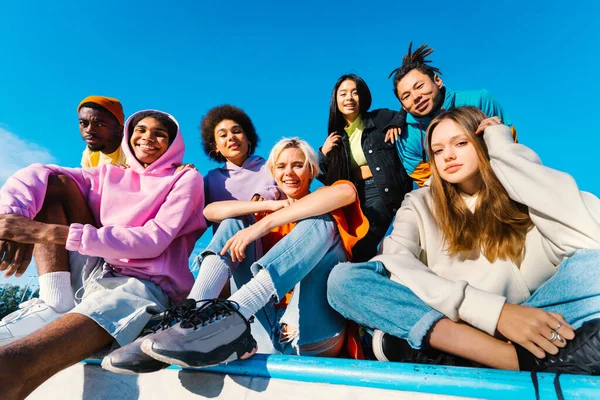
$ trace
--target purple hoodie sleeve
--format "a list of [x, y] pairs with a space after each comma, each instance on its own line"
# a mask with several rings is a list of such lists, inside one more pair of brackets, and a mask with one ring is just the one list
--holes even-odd
[[155, 217], [139, 227], [107, 226], [96, 228], [91, 225], [71, 224], [66, 245], [67, 250], [76, 251], [82, 254], [107, 258], [128, 258], [133, 259], [154, 258], [162, 254], [185, 226], [187, 231], [203, 230], [207, 227], [203, 215], [204, 198], [203, 193], [203, 178], [196, 170], [189, 170], [177, 181], [169, 193], [165, 201], [160, 207]]
[[258, 195], [262, 196], [264, 200], [278, 200], [282, 198], [281, 193], [278, 187], [274, 184], [272, 185], [267, 187], [263, 189], [256, 192]]
[[54, 165], [33, 164], [18, 171], [7, 180], [0, 192], [0, 214], [15, 214], [23, 216], [29, 219], [33, 219], [40, 210], [43, 204], [48, 184], [48, 177], [51, 175], [64, 175], [69, 177], [74, 180], [85, 198], [92, 187], [92, 182], [96, 179], [99, 173], [99, 168], [91, 168], [86, 170], [73, 168], [65, 168]]

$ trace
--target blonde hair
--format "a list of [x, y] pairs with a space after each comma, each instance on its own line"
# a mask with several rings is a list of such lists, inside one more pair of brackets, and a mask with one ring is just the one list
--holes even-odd
[[316, 177], [320, 172], [316, 153], [307, 142], [297, 137], [291, 138], [283, 138], [274, 145], [267, 160], [267, 165], [272, 175], [274, 173], [276, 161], [284, 150], [288, 148], [297, 148], [301, 150], [305, 157], [305, 163], [308, 163], [312, 178]]
[[[431, 192], [436, 223], [442, 232], [450, 255], [467, 256], [472, 252], [481, 252], [491, 263], [498, 259], [509, 259], [520, 265], [524, 254], [525, 238], [526, 233], [533, 224], [529, 216], [527, 207], [511, 199], [492, 169], [487, 147], [481, 135], [475, 135], [476, 130], [481, 122], [488, 117], [476, 107], [466, 106], [453, 109], [436, 117], [430, 124], [427, 131], [427, 143], [432, 174]], [[483, 183], [478, 195], [475, 212], [471, 212], [464, 201], [455, 185], [443, 180], [438, 172], [431, 144], [432, 134], [442, 120], [452, 120], [474, 146], [479, 160], [479, 172]]]

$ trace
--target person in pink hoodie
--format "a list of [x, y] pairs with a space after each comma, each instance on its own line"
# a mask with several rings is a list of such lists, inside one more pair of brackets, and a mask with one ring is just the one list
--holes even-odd
[[[195, 281], [188, 267], [188, 260], [196, 241], [207, 228], [203, 214], [204, 196], [202, 176], [194, 169], [177, 169], [183, 160], [184, 142], [175, 119], [166, 113], [150, 110], [136, 113], [127, 120], [122, 147], [130, 166], [127, 170], [111, 165], [85, 169], [78, 169], [36, 164], [19, 171], [8, 180], [0, 192], [0, 247], [4, 254], [0, 267], [7, 275], [23, 273], [29, 262], [32, 245], [40, 273], [40, 299], [26, 305], [18, 312], [0, 324], [0, 339], [19, 340], [0, 348], [0, 384], [4, 399], [23, 398], [55, 373], [95, 353], [115, 341], [122, 346], [134, 340], [152, 316], [149, 311], [163, 311], [172, 304], [185, 298]], [[68, 312], [58, 312], [44, 300], [57, 297], [60, 304], [67, 296], [65, 286], [75, 291], [75, 298], [82, 300]], [[49, 317], [55, 320], [27, 335], [23, 335], [31, 319]], [[45, 275], [52, 277], [47, 286], [52, 293], [45, 293]]]

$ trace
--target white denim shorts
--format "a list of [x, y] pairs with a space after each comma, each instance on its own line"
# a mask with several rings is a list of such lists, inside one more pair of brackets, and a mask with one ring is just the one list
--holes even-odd
[[168, 297], [159, 286], [152, 282], [115, 273], [107, 263], [101, 258], [82, 255], [77, 252], [69, 252], [69, 263], [71, 275], [71, 283], [75, 297], [76, 307], [69, 312], [85, 315], [93, 320], [115, 338], [119, 345], [123, 346], [133, 341], [139, 334], [152, 316], [146, 309], [150, 307], [158, 312], [162, 312], [171, 305]]

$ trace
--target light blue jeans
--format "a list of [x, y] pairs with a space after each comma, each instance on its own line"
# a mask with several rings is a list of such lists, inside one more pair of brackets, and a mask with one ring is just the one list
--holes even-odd
[[[428, 306], [408, 288], [391, 280], [382, 263], [377, 261], [361, 263], [344, 263], [337, 265], [329, 276], [328, 285], [328, 298], [330, 305], [345, 317], [367, 327], [374, 328], [408, 341], [413, 348], [419, 349], [424, 345], [423, 340], [433, 325], [444, 315]], [[576, 329], [589, 320], [600, 318], [600, 250], [577, 250], [573, 256], [561, 263], [555, 275], [534, 292], [532, 296], [522, 304], [560, 314]]]
[[[260, 353], [271, 353], [298, 354], [299, 346], [315, 343], [338, 336], [345, 326], [345, 319], [329, 306], [327, 299], [327, 282], [329, 274], [335, 265], [348, 259], [347, 258], [334, 221], [329, 214], [298, 221], [294, 229], [265, 254], [261, 255], [254, 243], [245, 248], [246, 258], [240, 263], [233, 263], [228, 255], [220, 256], [230, 268], [234, 286], [232, 291], [248, 282], [263, 267], [269, 274], [276, 290], [277, 294], [254, 318], [259, 322], [252, 324], [252, 333], [258, 343]], [[218, 255], [226, 243], [234, 234], [256, 222], [251, 215], [222, 221], [209, 245], [196, 259], [197, 264], [201, 269], [202, 258], [210, 254]], [[293, 341], [280, 341], [282, 323], [297, 329], [299, 333]], [[294, 289], [292, 299], [286, 308], [275, 308], [276, 303], [292, 289]]]

